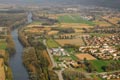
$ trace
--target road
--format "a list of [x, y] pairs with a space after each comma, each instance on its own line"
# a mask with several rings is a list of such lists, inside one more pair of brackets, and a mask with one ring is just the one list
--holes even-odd
[[[43, 40], [43, 43], [46, 47], [46, 49], [51, 60], [52, 64], [52, 68], [57, 67], [57, 63], [54, 61], [53, 56], [51, 53], [51, 52], [47, 45], [46, 40]], [[64, 70], [63, 68], [62, 70], [56, 71], [55, 72], [58, 76], [59, 80], [64, 80], [62, 74], [62, 73]]]

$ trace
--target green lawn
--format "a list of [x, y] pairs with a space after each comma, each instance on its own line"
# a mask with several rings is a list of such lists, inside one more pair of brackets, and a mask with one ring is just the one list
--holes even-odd
[[93, 22], [86, 20], [85, 20], [79, 16], [77, 15], [65, 15], [63, 16], [59, 16], [58, 20], [60, 21], [58, 22], [65, 23], [78, 23], [87, 24], [93, 26], [95, 24]]
[[102, 71], [101, 67], [106, 65], [110, 62], [107, 61], [99, 60], [95, 60], [91, 61], [91, 62], [96, 68], [98, 72], [103, 72], [103, 69]]
[[0, 50], [6, 49], [7, 44], [5, 44], [7, 43], [3, 41], [1, 42], [0, 43]]
[[68, 51], [67, 52], [71, 53], [75, 52], [74, 48], [66, 48], [64, 49]]
[[58, 48], [59, 46], [59, 45], [55, 40], [51, 39], [47, 39], [47, 46], [50, 48]]
[[70, 53], [71, 58], [76, 61], [79, 59], [72, 53], [76, 53], [75, 52], [74, 48], [65, 48], [65, 50], [69, 53]]
[[[99, 72], [103, 72], [103, 71], [101, 67], [104, 66], [108, 65], [109, 63], [113, 62], [113, 60], [109, 61], [99, 60], [91, 60], [93, 61], [89, 61], [96, 67], [98, 73]], [[119, 62], [120, 62], [120, 61], [119, 60]]]

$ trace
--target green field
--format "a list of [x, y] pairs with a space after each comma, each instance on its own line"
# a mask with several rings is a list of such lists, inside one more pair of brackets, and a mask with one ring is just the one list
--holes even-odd
[[1, 42], [0, 43], [0, 50], [6, 49], [7, 44], [5, 44], [7, 43], [3, 41]]
[[[101, 67], [104, 66], [108, 65], [109, 63], [113, 62], [113, 60], [109, 61], [97, 60], [93, 60], [91, 61], [90, 61], [95, 67], [97, 70], [97, 72], [103, 72], [103, 71]], [[119, 62], [120, 62], [120, 61], [119, 60]]]
[[90, 21], [86, 20], [85, 20], [79, 16], [77, 15], [65, 15], [63, 16], [59, 16], [58, 18], [59, 22], [64, 23], [76, 23], [87, 24], [91, 26], [94, 26], [94, 23]]
[[59, 45], [55, 40], [51, 39], [47, 39], [47, 46], [50, 48], [58, 48], [59, 46]]
[[67, 52], [71, 53], [75, 52], [74, 48], [64, 48], [68, 51]]

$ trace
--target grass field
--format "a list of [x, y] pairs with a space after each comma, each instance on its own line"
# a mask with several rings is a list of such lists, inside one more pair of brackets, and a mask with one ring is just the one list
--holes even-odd
[[73, 48], [66, 48], [64, 49], [68, 51], [67, 52], [71, 53], [75, 52], [75, 49]]
[[3, 41], [1, 42], [0, 43], [0, 50], [6, 49], [7, 44], [5, 44], [7, 43]]
[[62, 15], [64, 16], [59, 16], [58, 18], [59, 22], [64, 23], [80, 23], [87, 24], [93, 26], [95, 24], [93, 22], [86, 20], [82, 19], [80, 16], [76, 15]]
[[59, 44], [55, 41], [52, 39], [47, 39], [47, 44], [49, 48], [55, 48], [59, 47]]
[[[104, 71], [100, 68], [103, 66], [105, 66], [114, 61], [109, 61], [97, 60], [93, 60], [91, 61], [90, 61], [96, 68], [98, 72], [102, 72]], [[119, 62], [120, 62], [120, 61], [119, 60]]]
[[48, 35], [54, 35], [58, 33], [60, 31], [53, 30], [51, 31], [50, 32], [49, 30]]

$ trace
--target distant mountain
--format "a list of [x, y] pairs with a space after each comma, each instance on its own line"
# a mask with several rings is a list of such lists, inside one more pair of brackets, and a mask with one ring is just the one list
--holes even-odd
[[69, 5], [73, 4], [71, 5], [75, 4], [76, 6], [76, 4], [85, 5], [91, 5], [102, 6], [115, 8], [119, 8], [120, 10], [120, 0], [0, 0], [0, 3], [8, 3], [21, 4], [32, 4], [32, 3], [37, 4], [41, 4], [45, 3], [43, 4], [47, 3], [48, 5], [48, 3], [53, 4], [57, 4], [55, 5], [60, 4], [71, 4]]

